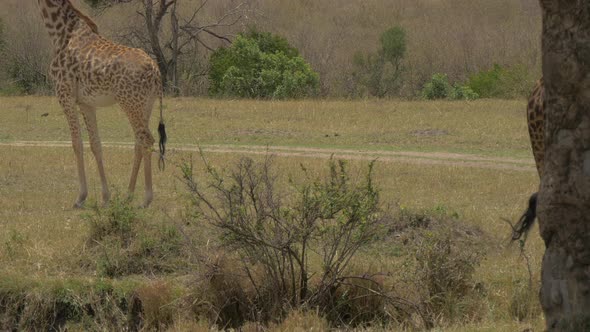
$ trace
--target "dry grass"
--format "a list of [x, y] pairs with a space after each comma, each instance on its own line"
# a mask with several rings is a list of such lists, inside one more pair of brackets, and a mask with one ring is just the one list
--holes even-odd
[[[171, 144], [227, 144], [250, 145], [281, 145], [315, 147], [333, 147], [378, 150], [439, 151], [496, 156], [508, 156], [532, 160], [526, 127], [525, 102], [521, 100], [483, 100], [472, 102], [389, 101], [371, 100], [360, 101], [318, 100], [278, 102], [241, 100], [231, 101], [187, 98], [167, 99], [165, 115]], [[23, 140], [69, 141], [70, 137], [62, 112], [54, 97], [0, 97], [0, 115], [3, 120], [0, 141]], [[108, 107], [98, 111], [99, 130], [104, 141], [133, 142], [132, 132], [127, 120], [118, 107]], [[158, 117], [152, 116], [153, 129]]]
[[[197, 143], [284, 144], [308, 146], [339, 146], [386, 149], [391, 148], [442, 151], [450, 150], [493, 155], [507, 155], [529, 158], [521, 101], [482, 101], [475, 103], [439, 103], [311, 101], [294, 102], [221, 101], [180, 99], [168, 101], [168, 129], [173, 143]], [[528, 277], [526, 266], [515, 246], [507, 248], [509, 229], [501, 218], [515, 220], [523, 210], [528, 194], [536, 190], [538, 182], [535, 171], [494, 170], [444, 165], [418, 165], [377, 161], [375, 179], [381, 189], [383, 202], [413, 209], [433, 209], [457, 213], [459, 217], [490, 235], [486, 258], [475, 271], [474, 280], [482, 283], [486, 293], [482, 319], [465, 326], [448, 327], [444, 331], [512, 331], [532, 325], [537, 331], [543, 323], [539, 316], [519, 324], [510, 313], [511, 302]], [[89, 211], [72, 210], [71, 206], [77, 193], [77, 175], [71, 148], [10, 147], [0, 145], [0, 227], [5, 230], [0, 237], [0, 275], [22, 276], [40, 283], [67, 278], [93, 278], [78, 262], [77, 256], [84, 251], [89, 226], [82, 215]], [[3, 119], [0, 134], [2, 140], [69, 140], [66, 124], [54, 100], [46, 98], [3, 98], [0, 113]], [[184, 212], [184, 189], [177, 177], [181, 174], [175, 166], [188, 157], [188, 153], [171, 152], [167, 171], [154, 173], [155, 200], [153, 206], [144, 212], [149, 220], [180, 221]], [[132, 159], [131, 149], [106, 148], [104, 153], [110, 184], [116, 188], [126, 188]], [[109, 108], [99, 112], [101, 134], [105, 141], [131, 141], [131, 133], [126, 120], [119, 111]], [[399, 274], [399, 259], [385, 249], [361, 255], [355, 266], [360, 271], [378, 270], [395, 275]], [[281, 157], [275, 162], [282, 174], [297, 176], [300, 162], [315, 173], [325, 168], [326, 160], [315, 158]], [[538, 281], [543, 245], [536, 230], [529, 237], [527, 248]], [[93, 159], [88, 148], [86, 158], [91, 201], [100, 198], [100, 184]], [[233, 163], [240, 156], [209, 153], [212, 165], [224, 167]], [[413, 137], [410, 131], [428, 128], [448, 130], [451, 134], [437, 137]], [[199, 224], [199, 247], [207, 256], [209, 230]], [[198, 328], [200, 324], [173, 319], [172, 330], [182, 330], [183, 326]], [[367, 162], [351, 161], [352, 174], [363, 170]], [[323, 133], [337, 133], [341, 136], [325, 138]], [[291, 330], [292, 323], [277, 328]], [[382, 138], [375, 147], [368, 142]], [[50, 112], [49, 117], [39, 117], [44, 112]], [[293, 136], [282, 136], [283, 130]], [[197, 161], [196, 170], [203, 169]], [[256, 133], [257, 128], [268, 132]]]

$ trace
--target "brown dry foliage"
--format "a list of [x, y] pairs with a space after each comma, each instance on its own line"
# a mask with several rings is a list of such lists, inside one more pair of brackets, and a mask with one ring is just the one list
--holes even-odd
[[174, 305], [173, 300], [172, 288], [166, 282], [160, 281], [156, 281], [149, 284], [143, 285], [136, 290], [136, 296], [141, 304], [141, 317], [143, 321], [143, 327], [147, 329], [160, 329], [172, 323], [174, 314], [177, 309]]
[[[293, 44], [320, 74], [323, 95], [336, 96], [348, 95], [354, 88], [351, 78], [352, 60], [355, 53], [375, 51], [378, 47], [380, 34], [389, 27], [400, 26], [407, 31], [408, 49], [404, 65], [406, 69], [401, 95], [414, 95], [435, 72], [447, 73], [451, 82], [463, 80], [471, 74], [489, 68], [495, 63], [507, 66], [523, 65], [533, 77], [540, 75], [540, 11], [536, 0], [452, 0], [351, 0], [299, 1], [277, 0], [251, 0], [242, 20], [239, 24], [220, 30], [230, 35], [244, 31], [248, 25], [257, 25], [262, 29], [284, 36]], [[27, 42], [35, 47], [42, 63], [46, 62], [48, 44], [34, 4], [15, 0], [7, 0], [0, 2], [0, 16], [7, 24], [7, 39], [10, 44]], [[109, 10], [94, 18], [105, 35], [114, 38], [131, 25], [141, 24], [141, 19], [136, 13], [138, 4], [131, 3]], [[209, 51], [197, 45], [182, 62], [184, 93], [199, 94], [206, 92], [206, 76], [201, 76]], [[198, 19], [204, 23], [219, 17], [233, 5], [232, 0], [209, 2]], [[186, 3], [182, 11], [190, 12], [189, 7], [197, 3]], [[25, 54], [26, 48], [18, 47], [15, 52]], [[212, 40], [210, 46], [217, 47], [222, 43]], [[88, 7], [80, 4], [81, 11], [90, 12]]]
[[349, 0], [345, 1], [333, 0], [320, 1], [256, 0], [263, 16], [256, 21], [262, 28], [285, 36], [303, 55], [321, 75], [323, 92], [333, 95], [345, 94], [350, 87], [350, 75], [353, 55], [357, 52], [375, 51], [379, 45], [379, 35], [390, 26], [401, 26], [407, 31], [408, 45], [405, 65], [408, 70], [404, 86], [406, 94], [411, 94], [436, 72], [447, 73], [451, 81], [463, 79], [470, 73], [489, 68], [495, 63], [506, 65], [522, 64], [532, 71], [540, 74], [540, 48], [539, 37], [541, 19], [537, 0], [500, 0], [496, 1], [478, 0]]

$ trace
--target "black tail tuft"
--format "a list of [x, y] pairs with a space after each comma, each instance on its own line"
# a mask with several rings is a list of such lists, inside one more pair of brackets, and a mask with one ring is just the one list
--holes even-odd
[[160, 157], [159, 162], [159, 166], [160, 170], [164, 170], [165, 168], [165, 147], [167, 139], [166, 131], [165, 128], [165, 124], [161, 120], [158, 126], [159, 142]]
[[524, 235], [525, 239], [528, 232], [533, 224], [536, 218], [537, 196], [537, 192], [530, 196], [528, 208], [521, 217], [515, 226], [513, 232], [512, 239], [513, 241], [518, 240]]

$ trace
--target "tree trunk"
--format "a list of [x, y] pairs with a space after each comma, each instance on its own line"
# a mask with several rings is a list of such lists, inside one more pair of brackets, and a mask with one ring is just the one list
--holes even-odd
[[166, 13], [170, 5], [175, 4], [175, 0], [169, 1], [160, 1], [158, 5], [159, 7], [157, 13], [154, 9], [154, 5], [153, 0], [144, 0], [143, 2], [145, 11], [144, 16], [149, 36], [150, 44], [158, 65], [160, 72], [164, 89], [167, 89], [169, 81], [169, 65], [167, 61], [163, 50], [162, 49], [159, 36], [162, 20]]
[[171, 36], [170, 46], [172, 54], [169, 62], [172, 79], [172, 91], [174, 96], [178, 96], [180, 93], [179, 83], [178, 66], [178, 60], [180, 51], [179, 46], [179, 20], [177, 14], [177, 5], [178, 1], [175, 1], [171, 9], [170, 18], [172, 37]]
[[590, 3], [586, 0], [540, 0], [543, 11], [543, 73], [545, 88], [545, 102], [544, 107], [546, 116], [545, 137], [545, 165], [540, 188], [538, 214], [541, 234], [546, 246], [542, 269], [541, 303], [546, 317], [547, 331], [590, 331]]

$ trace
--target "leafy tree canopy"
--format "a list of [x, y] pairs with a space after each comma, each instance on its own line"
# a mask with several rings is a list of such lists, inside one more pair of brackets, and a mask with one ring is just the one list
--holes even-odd
[[212, 55], [210, 61], [211, 66], [209, 75], [210, 83], [210, 94], [217, 96], [231, 96], [249, 98], [298, 98], [315, 95], [318, 89], [319, 81], [319, 75], [311, 69], [310, 65], [300, 56], [298, 51], [290, 45], [286, 39], [276, 35], [252, 29], [246, 33], [238, 35], [230, 47], [217, 49]]
[[[406, 52], [406, 34], [403, 28], [396, 26], [383, 32], [380, 37], [381, 48], [375, 53], [364, 54], [360, 53], [355, 54], [353, 62], [355, 68], [352, 74], [353, 80], [369, 94], [381, 98], [394, 93], [398, 90], [401, 84], [403, 69], [401, 64]], [[364, 94], [363, 90], [358, 92]]]

